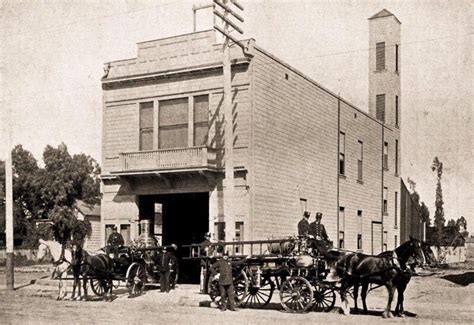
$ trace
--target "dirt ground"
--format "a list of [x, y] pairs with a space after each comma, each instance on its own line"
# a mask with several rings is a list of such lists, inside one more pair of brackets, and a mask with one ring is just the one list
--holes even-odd
[[[353, 323], [366, 324], [378, 324], [382, 322], [397, 323], [424, 324], [440, 323], [447, 324], [474, 324], [474, 268], [469, 264], [457, 269], [443, 269], [432, 275], [413, 277], [405, 294], [405, 308], [409, 315], [403, 318], [382, 319], [380, 315], [386, 303], [386, 292], [384, 288], [376, 289], [369, 293], [368, 299], [369, 315], [353, 315], [345, 316], [339, 313], [339, 307], [328, 313], [290, 314], [282, 311], [277, 292], [269, 306], [262, 310], [254, 309], [241, 309], [237, 312], [222, 312], [214, 307], [209, 307], [209, 296], [199, 295], [197, 286], [181, 286], [169, 294], [163, 294], [156, 290], [147, 290], [143, 296], [129, 299], [125, 290], [116, 290], [116, 299], [112, 302], [105, 302], [96, 299], [92, 301], [55, 301], [55, 288], [36, 285], [26, 285], [33, 280], [48, 276], [47, 272], [42, 272], [16, 273], [16, 284], [26, 284], [15, 291], [0, 290], [0, 324], [57, 324], [61, 323], [78, 324], [90, 323], [95, 324], [142, 324], [147, 323], [200, 324], [286, 324], [290, 322], [300, 324], [312, 323], [337, 324]], [[0, 271], [0, 284], [4, 284], [5, 278], [4, 272]], [[336, 301], [336, 306], [340, 306], [339, 297]]]

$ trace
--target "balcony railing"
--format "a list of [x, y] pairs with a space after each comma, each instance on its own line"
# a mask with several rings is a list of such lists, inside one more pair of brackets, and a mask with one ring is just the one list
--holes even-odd
[[216, 150], [202, 146], [198, 147], [164, 149], [149, 151], [129, 152], [120, 154], [120, 161], [121, 171], [134, 171], [157, 170], [184, 169], [216, 169]]

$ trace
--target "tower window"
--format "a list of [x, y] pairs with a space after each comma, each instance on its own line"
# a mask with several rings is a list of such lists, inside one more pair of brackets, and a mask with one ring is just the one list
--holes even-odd
[[381, 42], [376, 44], [376, 69], [377, 71], [384, 70], [385, 68], [385, 42]]
[[388, 170], [388, 142], [386, 142], [384, 143], [383, 160], [383, 169]]
[[395, 140], [395, 174], [398, 175], [399, 173], [398, 166], [399, 164], [398, 159], [399, 161], [398, 156], [399, 144], [398, 140]]
[[384, 214], [388, 214], [388, 188], [386, 187], [384, 187], [383, 192], [383, 212]]
[[395, 126], [399, 127], [399, 98], [400, 97], [396, 96], [395, 105]]
[[385, 121], [385, 94], [378, 94], [380, 95], [376, 95], [376, 118], [380, 121], [384, 123]]
[[398, 72], [399, 70], [399, 46], [397, 43], [395, 46], [395, 71]]
[[361, 181], [363, 180], [363, 142], [359, 140], [358, 143], [359, 149], [358, 166], [358, 180]]

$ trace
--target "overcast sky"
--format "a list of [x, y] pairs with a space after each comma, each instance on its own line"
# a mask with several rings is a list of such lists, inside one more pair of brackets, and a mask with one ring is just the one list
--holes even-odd
[[[417, 182], [417, 190], [434, 215], [435, 176], [430, 169], [434, 156], [438, 156], [445, 166], [442, 183], [444, 194], [446, 219], [466, 216], [470, 232], [474, 232], [474, 122], [472, 68], [473, 35], [472, 2], [459, 0], [447, 1], [241, 1], [245, 8], [244, 37], [254, 37], [259, 45], [364, 110], [368, 110], [368, 17], [385, 8], [396, 15], [402, 23], [401, 59], [402, 63], [402, 175], [405, 180], [409, 177]], [[65, 142], [72, 153], [83, 152], [101, 160], [101, 124], [102, 96], [100, 79], [103, 73], [103, 62], [136, 57], [136, 42], [192, 32], [192, 1], [24, 1], [1, 1], [1, 56], [0, 111], [2, 139], [6, 138], [7, 113], [11, 110], [13, 144], [20, 143], [39, 159], [45, 146]], [[198, 29], [209, 29], [212, 24], [212, 16], [209, 11], [198, 14]], [[0, 158], [4, 157], [7, 143], [0, 140]], [[199, 5], [207, 1], [194, 1]]]

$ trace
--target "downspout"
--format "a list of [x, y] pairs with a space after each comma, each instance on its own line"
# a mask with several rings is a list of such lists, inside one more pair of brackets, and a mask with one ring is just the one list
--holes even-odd
[[383, 123], [381, 124], [382, 128], [382, 146], [381, 155], [382, 159], [381, 178], [381, 225], [382, 229], [381, 234], [382, 240], [381, 242], [382, 246], [381, 248], [383, 252], [384, 244], [384, 206], [383, 201], [384, 187], [384, 142], [385, 144], [384, 137], [384, 132], [385, 128]]
[[340, 183], [339, 185], [340, 179], [339, 167], [340, 141], [340, 96], [338, 96], [338, 102], [337, 131], [337, 162], [336, 166], [337, 188], [337, 204], [336, 208], [337, 224], [336, 228], [337, 232], [336, 233], [337, 246], [339, 249], [339, 231], [340, 233], [339, 224], [340, 223], [339, 216], [340, 194]]

